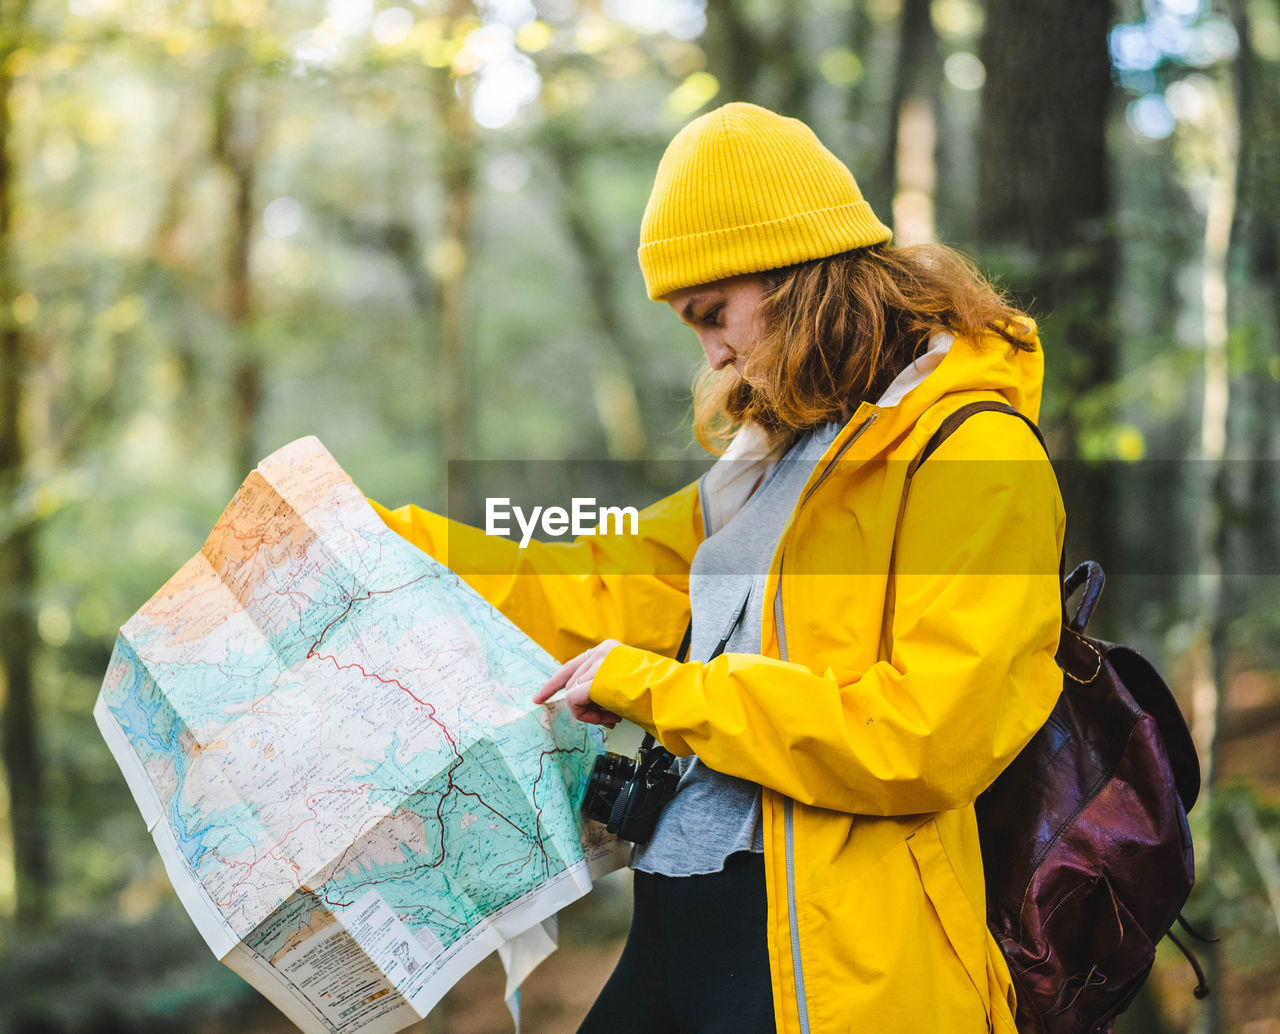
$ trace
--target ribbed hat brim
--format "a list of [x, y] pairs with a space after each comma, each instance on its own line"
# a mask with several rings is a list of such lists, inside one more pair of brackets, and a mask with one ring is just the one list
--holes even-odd
[[892, 231], [879, 220], [865, 200], [821, 210], [801, 213], [762, 223], [729, 227], [677, 238], [656, 241], [640, 246], [639, 255], [650, 299], [659, 300], [672, 291], [742, 274], [759, 272], [825, 257], [856, 248], [890, 241]]

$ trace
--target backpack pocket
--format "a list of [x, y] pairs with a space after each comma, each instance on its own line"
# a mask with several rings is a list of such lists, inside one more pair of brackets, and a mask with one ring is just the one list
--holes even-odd
[[[1042, 949], [1034, 956], [1025, 956], [1018, 979], [1019, 1002], [1038, 1012], [1049, 1034], [1069, 1034], [1094, 1028], [1097, 1022], [1117, 1014], [1127, 1005], [1147, 975], [1154, 960], [1155, 947], [1139, 923], [1115, 895], [1107, 878], [1099, 874], [1083, 875], [1070, 885], [1046, 912], [1038, 940]], [[1073, 947], [1071, 955], [1055, 954], [1052, 945]]]

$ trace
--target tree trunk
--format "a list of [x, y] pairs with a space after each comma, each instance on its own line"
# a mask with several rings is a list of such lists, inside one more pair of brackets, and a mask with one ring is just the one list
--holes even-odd
[[937, 39], [932, 25], [929, 0], [905, 0], [900, 17], [898, 50], [886, 141], [871, 189], [871, 197], [890, 199], [894, 218], [895, 242], [903, 244], [932, 239], [934, 228], [932, 207], [936, 176], [934, 161], [938, 67]]
[[250, 261], [255, 218], [254, 192], [259, 131], [256, 112], [249, 111], [235, 93], [240, 69], [231, 69], [218, 79], [214, 97], [214, 157], [232, 181], [232, 196], [225, 255], [226, 312], [235, 343], [236, 355], [232, 376], [231, 451], [236, 481], [249, 474], [260, 458], [255, 436], [262, 399], [262, 361], [252, 334], [255, 306]]
[[469, 364], [465, 341], [466, 325], [465, 266], [468, 255], [473, 217], [475, 164], [470, 117], [465, 100], [455, 100], [449, 119], [448, 139], [442, 172], [445, 194], [444, 245], [458, 258], [446, 260], [438, 270], [440, 282], [439, 334], [444, 455], [453, 459], [466, 459], [470, 455]]
[[643, 349], [631, 331], [622, 312], [616, 262], [610, 256], [598, 228], [593, 223], [582, 200], [585, 184], [581, 167], [585, 149], [567, 133], [552, 131], [545, 136], [547, 152], [560, 177], [559, 209], [569, 237], [579, 254], [589, 298], [600, 327], [612, 346], [613, 369], [604, 369], [596, 376], [596, 392], [601, 429], [612, 459], [641, 460], [648, 447], [642, 413], [656, 420], [661, 410], [644, 386]]
[[[1252, 99], [1248, 73], [1248, 25], [1242, 4], [1233, 11], [1244, 51], [1235, 82], [1226, 77], [1218, 82], [1220, 103], [1212, 118], [1205, 153], [1210, 156], [1203, 252], [1202, 299], [1204, 344], [1203, 395], [1198, 458], [1204, 461], [1207, 490], [1201, 502], [1198, 524], [1198, 620], [1192, 654], [1194, 680], [1192, 730], [1203, 767], [1199, 828], [1206, 831], [1197, 848], [1198, 877], [1206, 887], [1220, 886], [1229, 864], [1210, 832], [1216, 828], [1222, 749], [1228, 733], [1226, 679], [1228, 673], [1231, 619], [1247, 607], [1247, 601], [1238, 597], [1242, 580], [1229, 577], [1233, 544], [1242, 530], [1232, 516], [1243, 512], [1236, 500], [1248, 490], [1232, 476], [1230, 458], [1240, 450], [1232, 448], [1233, 433], [1243, 422], [1231, 412], [1245, 403], [1232, 401], [1232, 374], [1229, 341], [1229, 266], [1242, 186], [1240, 170], [1250, 157], [1243, 149], [1243, 105]], [[1197, 1034], [1212, 1034], [1233, 1027], [1229, 994], [1224, 994], [1226, 973], [1220, 944], [1204, 944], [1202, 956], [1208, 984], [1218, 993], [1203, 1002], [1192, 1025]], [[1232, 812], [1245, 846], [1256, 864], [1265, 854], [1248, 836], [1252, 812], [1244, 813], [1242, 801]], [[1265, 863], [1257, 869], [1268, 894], [1276, 894], [1275, 875]]]
[[[872, 24], [867, 3], [852, 4], [848, 14], [848, 49], [862, 61], [863, 73], [853, 84], [845, 88], [842, 109], [847, 122], [855, 122], [867, 118], [866, 101], [868, 76], [866, 70], [869, 56], [874, 42]], [[874, 199], [867, 195], [875, 211], [883, 211], [883, 207], [875, 208]], [[869, 180], [863, 186], [872, 186]]]
[[[988, 0], [980, 56], [987, 70], [980, 130], [978, 231], [985, 263], [1005, 277], [1015, 297], [1042, 315], [1049, 378], [1066, 392], [1064, 452], [1068, 458], [1079, 455], [1080, 421], [1073, 400], [1114, 380], [1116, 343], [1111, 325], [1115, 251], [1109, 224], [1110, 200], [1106, 145], [1106, 124], [1111, 92], [1111, 72], [1108, 48], [1110, 5], [1102, 0], [1049, 0], [1031, 5], [1018, 0]], [[1066, 464], [1061, 473], [1077, 545], [1106, 564], [1115, 554], [1114, 493], [1110, 476], [1088, 476]]]
[[45, 834], [47, 819], [44, 809], [43, 768], [33, 664], [38, 642], [33, 610], [37, 578], [37, 527], [34, 517], [19, 513], [16, 502], [27, 474], [27, 450], [21, 418], [22, 395], [27, 366], [24, 340], [13, 314], [13, 301], [18, 294], [12, 236], [14, 172], [9, 104], [11, 81], [8, 58], [17, 47], [17, 38], [27, 13], [27, 3], [0, 5], [0, 21], [6, 32], [4, 45], [0, 47], [0, 699], [3, 703], [3, 733], [0, 744], [8, 789], [16, 900], [16, 919], [21, 926], [32, 926], [46, 919], [51, 909], [52, 867]]
[[[471, 426], [470, 355], [466, 345], [466, 267], [470, 256], [477, 168], [475, 133], [468, 86], [447, 68], [432, 72], [432, 95], [437, 116], [445, 124], [439, 157], [444, 200], [442, 233], [432, 250], [435, 257], [431, 270], [437, 285], [437, 333], [438, 409], [441, 415], [441, 452], [446, 462], [471, 459]], [[469, 487], [464, 478], [455, 476], [446, 469], [449, 514], [458, 516], [469, 513]], [[452, 0], [449, 14], [455, 25], [475, 12], [468, 0]]]
[[735, 0], [706, 0], [706, 50], [710, 59], [710, 71], [719, 79], [721, 90], [717, 102], [744, 101], [756, 101], [755, 86], [762, 59], [761, 48], [756, 34], [743, 17], [741, 4]]
[[1276, 414], [1280, 409], [1280, 393], [1276, 377], [1262, 373], [1280, 359], [1280, 157], [1280, 138], [1274, 129], [1280, 114], [1280, 85], [1272, 71], [1272, 62], [1256, 53], [1246, 3], [1235, 0], [1228, 6], [1240, 41], [1240, 55], [1234, 66], [1241, 132], [1238, 180], [1239, 199], [1233, 238], [1244, 280], [1255, 287], [1252, 308], [1239, 314], [1237, 322], [1262, 328], [1242, 388], [1248, 399], [1251, 469], [1244, 504], [1246, 523], [1239, 553], [1248, 559], [1251, 570], [1273, 575], [1280, 571], [1280, 486], [1276, 478]]
[[775, 36], [771, 52], [772, 62], [778, 71], [780, 77], [777, 111], [810, 124], [812, 118], [809, 106], [809, 80], [806, 67], [809, 50], [805, 35], [805, 21], [803, 17], [803, 4], [789, 3], [778, 7], [781, 24]]

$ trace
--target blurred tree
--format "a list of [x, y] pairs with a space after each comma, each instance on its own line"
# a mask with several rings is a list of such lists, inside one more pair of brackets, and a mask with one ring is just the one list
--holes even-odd
[[654, 402], [643, 365], [643, 350], [623, 313], [617, 268], [596, 220], [583, 202], [588, 176], [586, 161], [590, 153], [579, 133], [572, 131], [569, 118], [552, 121], [541, 139], [561, 184], [556, 192], [559, 214], [579, 256], [587, 289], [587, 294], [600, 329], [616, 347], [618, 360], [606, 375], [608, 383], [597, 382], [597, 392], [610, 400], [610, 412], [600, 418], [612, 458], [627, 460], [644, 459], [649, 447], [642, 414], [655, 418], [662, 411]]
[[781, 4], [768, 8], [771, 20], [767, 22], [749, 4], [736, 0], [706, 0], [707, 29], [705, 34], [710, 71], [720, 80], [722, 101], [749, 101], [769, 106], [789, 116], [812, 122], [808, 106], [811, 69], [805, 59], [807, 48], [804, 41], [805, 17], [808, 5], [800, 3]]
[[[1216, 90], [1214, 110], [1190, 162], [1199, 163], [1206, 196], [1201, 295], [1204, 349], [1198, 450], [1193, 459], [1203, 461], [1203, 486], [1198, 518], [1195, 573], [1197, 586], [1196, 633], [1192, 646], [1193, 680], [1193, 730], [1203, 770], [1202, 808], [1211, 816], [1216, 808], [1220, 769], [1220, 739], [1227, 706], [1226, 682], [1229, 642], [1227, 566], [1227, 542], [1231, 532], [1231, 488], [1227, 462], [1231, 424], [1228, 418], [1231, 380], [1228, 350], [1228, 300], [1227, 263], [1237, 194], [1238, 113], [1229, 83]], [[1200, 879], [1212, 888], [1222, 867], [1213, 834], [1200, 840]], [[1203, 1034], [1214, 1034], [1222, 1028], [1222, 997], [1209, 999], [1197, 1015], [1196, 1030]], [[1205, 944], [1206, 973], [1211, 986], [1221, 985], [1221, 959], [1216, 944]]]
[[[1051, 367], [1063, 357], [1067, 364], [1051, 372], [1071, 404], [1056, 418], [1063, 422], [1059, 455], [1071, 459], [1081, 456], [1081, 408], [1074, 401], [1115, 379], [1118, 355], [1110, 321], [1116, 269], [1116, 242], [1112, 227], [1106, 131], [1112, 85], [1108, 40], [1112, 5], [1101, 0], [1050, 0], [1030, 6], [1017, 0], [988, 0], [979, 55], [986, 71], [979, 139], [978, 231], [984, 260], [1006, 279], [1015, 296], [1041, 315], [1054, 346], [1045, 352]], [[1086, 475], [1077, 464], [1062, 467], [1065, 494], [1071, 503], [1073, 547], [1108, 564], [1115, 551], [1113, 488], [1105, 470]]]
[[[1280, 524], [1280, 481], [1276, 477], [1278, 423], [1280, 408], [1280, 280], [1280, 118], [1280, 54], [1274, 42], [1280, 30], [1280, 9], [1235, 0], [1228, 6], [1240, 41], [1240, 55], [1234, 66], [1240, 121], [1238, 201], [1233, 239], [1237, 252], [1236, 326], [1253, 329], [1241, 340], [1244, 370], [1237, 390], [1248, 398], [1248, 424], [1241, 432], [1249, 444], [1246, 452], [1253, 457], [1242, 505], [1243, 535], [1236, 549], [1260, 570], [1280, 571], [1280, 545], [1274, 532]], [[1260, 51], [1250, 7], [1258, 10], [1263, 40], [1272, 40], [1268, 55]]]
[[750, 101], [756, 99], [756, 81], [764, 60], [764, 46], [758, 34], [747, 18], [744, 5], [736, 0], [707, 0], [707, 49], [712, 58], [712, 69], [720, 83], [725, 101]]
[[[444, 195], [444, 217], [435, 272], [439, 285], [439, 363], [441, 390], [439, 398], [443, 423], [443, 456], [461, 459], [470, 455], [472, 417], [468, 350], [466, 346], [466, 274], [474, 217], [474, 195], [477, 172], [475, 128], [471, 107], [472, 83], [461, 76], [470, 70], [465, 66], [436, 69], [431, 87], [436, 111], [443, 124], [439, 140], [439, 173]], [[469, 0], [451, 0], [449, 11], [451, 32], [461, 40], [475, 24], [476, 8]], [[457, 505], [465, 507], [465, 500], [456, 500]]]
[[13, 244], [16, 170], [10, 108], [15, 56], [23, 52], [24, 32], [30, 7], [29, 0], [1, 0], [0, 5], [0, 634], [0, 698], [3, 702], [3, 759], [8, 792], [18, 923], [29, 926], [47, 919], [51, 906], [52, 867], [45, 834], [43, 757], [37, 711], [37, 688], [33, 677], [38, 642], [34, 607], [37, 583], [38, 519], [32, 502], [24, 410], [24, 390], [30, 377], [31, 357], [21, 326], [31, 320], [39, 300], [21, 288]]
[[246, 42], [235, 29], [223, 27], [217, 51], [222, 65], [215, 74], [212, 96], [212, 156], [231, 180], [231, 200], [225, 240], [226, 314], [232, 330], [235, 353], [232, 378], [231, 445], [233, 469], [239, 476], [253, 469], [260, 457], [255, 435], [263, 396], [263, 363], [254, 339], [255, 300], [250, 260], [257, 215], [254, 193], [262, 134], [255, 82], [245, 51]]
[[930, 15], [931, 0], [904, 0], [899, 20], [898, 49], [886, 138], [872, 192], [876, 196], [892, 196], [893, 224], [896, 242], [906, 244], [930, 240], [934, 237], [933, 198], [936, 181], [935, 145], [937, 120], [936, 115], [940, 69], [937, 40]]

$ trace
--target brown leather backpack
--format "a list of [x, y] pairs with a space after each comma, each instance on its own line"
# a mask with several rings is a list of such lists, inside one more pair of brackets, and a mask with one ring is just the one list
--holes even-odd
[[[1197, 938], [1179, 914], [1194, 883], [1193, 847], [1186, 817], [1199, 792], [1200, 772], [1193, 742], [1172, 694], [1154, 668], [1134, 650], [1089, 637], [1084, 633], [1105, 581], [1101, 568], [1090, 560], [1063, 579], [1063, 625], [1056, 660], [1063, 673], [1063, 692], [1043, 728], [975, 803], [986, 879], [988, 924], [1008, 962], [1017, 992], [1017, 1025], [1022, 1034], [1080, 1034], [1109, 1031], [1115, 1017], [1130, 1004], [1152, 967], [1156, 943], [1167, 934], [1187, 956], [1199, 977], [1196, 998], [1210, 993], [1197, 962], [1170, 929], [1176, 920]], [[1007, 412], [1024, 420], [1044, 445], [1035, 423], [1003, 403], [982, 402], [963, 407], [943, 423], [912, 468], [919, 466], [968, 416], [984, 411]], [[1077, 589], [1084, 589], [1075, 615], [1067, 617], [1066, 602]]]

